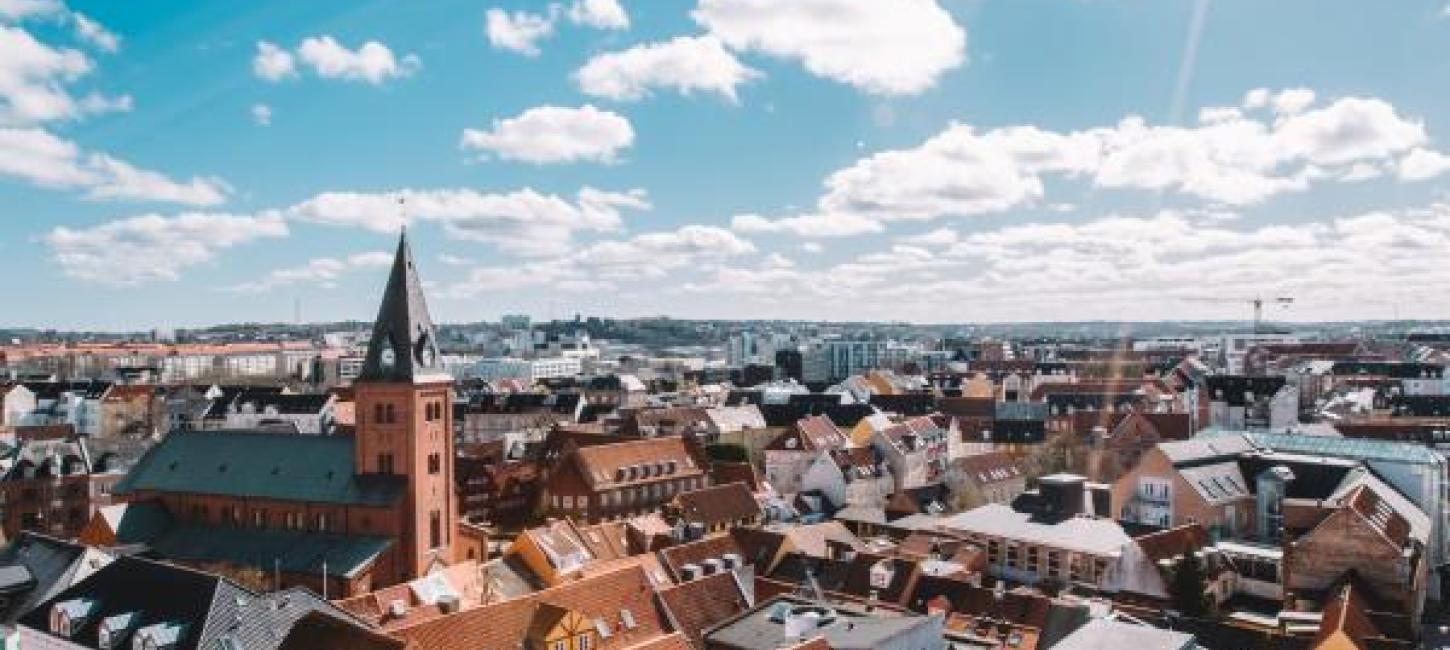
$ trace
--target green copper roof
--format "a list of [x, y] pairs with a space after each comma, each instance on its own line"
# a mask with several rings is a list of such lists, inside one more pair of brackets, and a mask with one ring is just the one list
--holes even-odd
[[354, 474], [354, 442], [351, 437], [264, 433], [247, 431], [175, 432], [153, 447], [114, 488], [118, 494], [146, 491], [205, 494], [349, 505], [384, 506], [391, 504], [401, 495], [406, 482], [403, 477], [374, 475], [358, 476]]
[[190, 523], [175, 523], [148, 544], [151, 550], [162, 558], [192, 562], [229, 562], [270, 571], [276, 567], [285, 572], [321, 574], [325, 565], [327, 575], [350, 577], [366, 567], [391, 546], [392, 541], [385, 537], [337, 534], [294, 530], [246, 528]]

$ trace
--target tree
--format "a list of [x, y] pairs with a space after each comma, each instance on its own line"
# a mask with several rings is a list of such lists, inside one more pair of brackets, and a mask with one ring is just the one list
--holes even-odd
[[1205, 568], [1198, 554], [1198, 549], [1190, 547], [1186, 552], [1183, 560], [1178, 563], [1173, 572], [1170, 588], [1170, 594], [1174, 608], [1184, 615], [1198, 618], [1208, 613], [1207, 580]]

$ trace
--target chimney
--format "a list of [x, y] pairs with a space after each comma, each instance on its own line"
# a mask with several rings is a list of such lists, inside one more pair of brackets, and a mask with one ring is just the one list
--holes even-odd
[[1085, 487], [1086, 481], [1085, 477], [1072, 474], [1060, 473], [1039, 478], [1038, 484], [1040, 497], [1038, 514], [1048, 517], [1065, 519], [1084, 513]]

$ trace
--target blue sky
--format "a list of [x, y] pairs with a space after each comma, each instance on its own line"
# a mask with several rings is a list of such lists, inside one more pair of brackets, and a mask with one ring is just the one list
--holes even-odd
[[630, 1], [197, 3], [0, 0], [0, 264], [15, 279], [5, 325], [137, 328], [290, 318], [299, 299], [307, 320], [371, 317], [398, 226], [407, 223], [439, 320], [489, 320], [505, 313], [746, 318], [898, 319], [922, 322], [1246, 317], [1249, 296], [1293, 295], [1283, 319], [1450, 318], [1450, 203], [1443, 202], [1450, 165], [1450, 21], [1444, 3], [869, 0], [698, 0], [695, 4]]

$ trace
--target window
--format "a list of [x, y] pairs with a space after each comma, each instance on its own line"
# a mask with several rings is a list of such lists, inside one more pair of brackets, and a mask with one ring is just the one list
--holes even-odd
[[318, 513], [315, 517], [315, 529], [319, 532], [326, 532], [328, 527], [328, 518], [326, 513]]
[[394, 471], [394, 460], [392, 454], [378, 454], [377, 462], [378, 464], [378, 472], [384, 474], [392, 474]]
[[266, 511], [263, 509], [253, 509], [252, 523], [254, 527], [260, 528], [266, 526]]
[[441, 546], [441, 517], [439, 511], [435, 510], [430, 513], [430, 548], [437, 548]]
[[385, 413], [383, 404], [376, 404], [374, 408], [374, 415], [373, 419], [374, 423], [385, 423]]
[[575, 636], [575, 650], [591, 650], [592, 646], [592, 637], [588, 632]]
[[384, 408], [384, 419], [386, 423], [391, 424], [395, 423], [395, 412], [393, 404], [387, 404]]
[[427, 461], [428, 471], [429, 474], [438, 474], [441, 470], [441, 456], [437, 453], [433, 453], [428, 455]]

